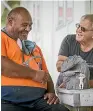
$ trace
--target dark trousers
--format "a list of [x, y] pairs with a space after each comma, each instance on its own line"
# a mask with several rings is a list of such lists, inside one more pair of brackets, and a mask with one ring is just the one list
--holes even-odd
[[9, 102], [5, 101], [1, 101], [1, 111], [69, 111], [64, 105], [58, 104], [54, 104], [50, 105], [46, 103], [48, 102], [42, 98], [41, 98], [37, 100], [32, 102], [28, 102], [24, 103], [16, 104]]

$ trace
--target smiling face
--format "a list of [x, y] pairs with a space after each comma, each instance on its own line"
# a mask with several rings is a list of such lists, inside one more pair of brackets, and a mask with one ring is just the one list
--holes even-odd
[[11, 30], [14, 36], [16, 36], [16, 38], [20, 38], [22, 40], [26, 40], [28, 35], [28, 34], [32, 28], [32, 20], [30, 16], [30, 15], [25, 14], [23, 15], [18, 15], [14, 21], [13, 21], [12, 25], [11, 29], [12, 28]]
[[93, 42], [93, 29], [92, 24], [93, 26], [92, 22], [91, 22], [87, 19], [85, 19], [81, 18], [80, 23], [81, 24], [78, 24], [76, 31], [76, 40], [80, 43], [85, 42], [83, 43], [90, 42], [92, 40]]
[[9, 16], [8, 14], [7, 24], [7, 28], [6, 26], [7, 32], [13, 39], [17, 40], [18, 38], [22, 40], [26, 40], [28, 36], [28, 34], [32, 28], [32, 19], [29, 13], [25, 8], [19, 8], [21, 7], [17, 8], [10, 12]]

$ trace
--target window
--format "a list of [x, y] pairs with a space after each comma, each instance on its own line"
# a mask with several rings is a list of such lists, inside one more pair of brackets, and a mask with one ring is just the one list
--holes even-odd
[[73, 1], [66, 1], [66, 23], [68, 23], [72, 22], [73, 18]]
[[72, 22], [73, 20], [73, 4], [74, 6], [73, 1], [58, 1], [57, 4], [58, 2], [57, 12], [58, 16], [57, 14], [57, 29], [61, 28], [67, 25], [67, 24]]
[[64, 1], [58, 1], [58, 26], [64, 26]]

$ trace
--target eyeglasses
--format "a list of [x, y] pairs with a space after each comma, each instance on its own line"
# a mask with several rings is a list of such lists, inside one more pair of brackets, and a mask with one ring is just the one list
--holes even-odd
[[87, 29], [84, 27], [83, 27], [78, 23], [77, 22], [76, 27], [77, 29], [81, 28], [81, 31], [85, 32], [88, 31], [93, 31], [91, 28], [91, 30]]

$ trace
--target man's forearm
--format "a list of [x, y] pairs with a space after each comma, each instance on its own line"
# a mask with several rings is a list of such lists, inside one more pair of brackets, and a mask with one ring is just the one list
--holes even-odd
[[27, 67], [17, 64], [6, 57], [1, 57], [1, 71], [4, 76], [11, 77], [22, 78], [26, 78], [30, 79], [34, 77], [37, 72], [37, 71], [32, 69], [28, 67]]
[[58, 58], [56, 65], [58, 72], [61, 72], [61, 66], [65, 59], [66, 61], [67, 57], [65, 56], [59, 55]]
[[54, 86], [51, 76], [49, 74], [49, 81], [47, 83], [47, 92], [54, 93], [55, 93]]

